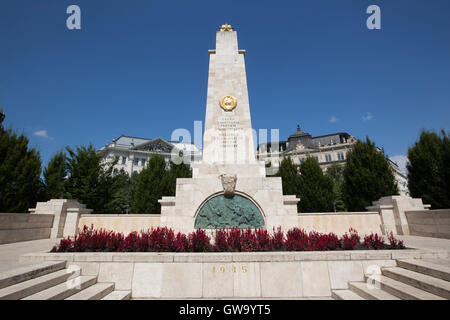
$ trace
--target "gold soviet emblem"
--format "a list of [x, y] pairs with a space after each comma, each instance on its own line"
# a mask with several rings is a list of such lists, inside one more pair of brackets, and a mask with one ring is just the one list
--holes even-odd
[[221, 26], [219, 30], [222, 32], [225, 31], [233, 31], [234, 29], [231, 25], [227, 24], [225, 24]]
[[235, 108], [237, 104], [237, 100], [234, 96], [230, 95], [224, 95], [220, 100], [220, 106], [226, 111], [231, 111]]

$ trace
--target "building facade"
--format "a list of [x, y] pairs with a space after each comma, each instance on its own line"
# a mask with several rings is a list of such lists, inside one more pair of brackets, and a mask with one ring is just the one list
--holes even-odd
[[[313, 137], [309, 133], [302, 131], [298, 124], [296, 132], [290, 135], [287, 141], [280, 141], [277, 144], [268, 142], [268, 143], [259, 144], [257, 154], [259, 160], [263, 160], [267, 163], [271, 163], [274, 168], [278, 167], [283, 157], [290, 157], [294, 164], [298, 165], [309, 156], [314, 157], [319, 163], [323, 171], [326, 171], [328, 167], [334, 164], [344, 165], [346, 162], [347, 154], [358, 140], [346, 132], [341, 132]], [[408, 196], [409, 194], [406, 175], [400, 169], [396, 163], [387, 158], [393, 170], [399, 189], [400, 195]]]
[[189, 143], [168, 141], [162, 138], [148, 139], [122, 135], [120, 137], [107, 144], [98, 151], [102, 154], [102, 163], [112, 163], [117, 156], [118, 161], [113, 170], [114, 174], [122, 170], [130, 175], [134, 172], [139, 173], [147, 164], [151, 156], [158, 154], [164, 157], [167, 164], [171, 161], [177, 161], [182, 160], [189, 165], [192, 161], [201, 159], [201, 152], [196, 148], [194, 144]]

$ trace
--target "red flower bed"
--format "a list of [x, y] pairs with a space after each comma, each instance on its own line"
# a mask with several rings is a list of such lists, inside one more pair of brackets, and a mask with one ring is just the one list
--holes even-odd
[[172, 229], [165, 227], [159, 227], [140, 232], [133, 232], [126, 236], [121, 233], [117, 233], [113, 231], [97, 230], [84, 226], [83, 230], [73, 238], [62, 239], [58, 245], [53, 247], [52, 252], [213, 252], [245, 252], [268, 251], [315, 251], [368, 249], [372, 250], [387, 249], [405, 249], [403, 242], [395, 238], [392, 232], [388, 236], [389, 243], [385, 243], [384, 238], [377, 234], [371, 234], [364, 237], [362, 242], [356, 230], [350, 228], [349, 232], [340, 237], [333, 233], [325, 234], [313, 231], [308, 233], [304, 229], [293, 228], [284, 233], [280, 228], [274, 229], [271, 235], [266, 229], [240, 229], [236, 227], [229, 229], [219, 229], [215, 231], [213, 244], [205, 230], [199, 229], [186, 235], [182, 233], [175, 233]]

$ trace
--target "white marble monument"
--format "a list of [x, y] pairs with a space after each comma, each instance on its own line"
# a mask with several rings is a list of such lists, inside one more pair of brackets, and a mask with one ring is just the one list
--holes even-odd
[[164, 197], [160, 200], [161, 206], [161, 224], [183, 232], [189, 232], [198, 227], [209, 229], [220, 227], [264, 227], [271, 231], [275, 227], [281, 226], [285, 230], [298, 225], [297, 202], [300, 200], [293, 195], [283, 195], [281, 177], [266, 177], [264, 161], [256, 161], [251, 121], [245, 66], [245, 50], [238, 50], [237, 34], [230, 25], [222, 25], [216, 36], [216, 49], [209, 51], [209, 70], [205, 127], [202, 161], [192, 163], [193, 178], [176, 179], [176, 197]]

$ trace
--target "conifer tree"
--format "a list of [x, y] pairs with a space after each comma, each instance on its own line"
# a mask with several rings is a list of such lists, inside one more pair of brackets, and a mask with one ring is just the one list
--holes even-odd
[[281, 162], [278, 171], [275, 176], [282, 178], [282, 189], [284, 195], [299, 195], [299, 182], [300, 184], [297, 166], [295, 165], [290, 157], [284, 157]]
[[110, 202], [112, 198], [112, 169], [115, 162], [107, 165], [100, 164], [101, 154], [97, 153], [92, 144], [88, 146], [78, 146], [75, 151], [71, 147], [66, 147], [68, 154], [67, 160], [68, 178], [66, 182], [66, 188], [65, 197], [77, 200], [85, 205], [89, 208], [94, 210], [95, 213], [108, 213], [106, 210], [106, 204]]
[[341, 212], [346, 211], [343, 195], [343, 186], [344, 180], [343, 176], [344, 166], [339, 164], [333, 164], [327, 168], [326, 175], [332, 180], [333, 184], [334, 203], [334, 208], [337, 212]]
[[45, 193], [47, 200], [52, 199], [59, 199], [63, 198], [65, 190], [65, 184], [67, 173], [66, 157], [63, 151], [59, 151], [51, 158], [43, 172]]
[[418, 141], [408, 151], [408, 155], [409, 163], [407, 164], [408, 176], [408, 186], [411, 196], [417, 198], [422, 198], [424, 203], [429, 204], [435, 209], [450, 208], [450, 144], [448, 135], [443, 130], [440, 136], [434, 132], [427, 131], [423, 130]]
[[163, 179], [164, 191], [164, 195], [169, 196], [175, 196], [176, 186], [176, 178], [192, 178], [192, 171], [187, 164], [183, 162], [176, 164], [170, 161], [169, 167], [166, 171], [166, 173]]
[[158, 201], [164, 194], [165, 189], [163, 180], [166, 170], [166, 163], [163, 156], [157, 155], [153, 155], [150, 159], [146, 168], [145, 168], [140, 172], [139, 179], [134, 198], [134, 210], [140, 214], [160, 214], [160, 205]]
[[114, 173], [112, 177], [110, 186], [111, 190], [111, 197], [105, 205], [105, 210], [107, 213], [116, 214], [130, 213], [131, 197], [131, 181], [129, 175], [122, 169], [119, 171]]
[[29, 139], [23, 134], [19, 135], [11, 129], [5, 130], [0, 126], [0, 212], [24, 213], [35, 206], [42, 193], [42, 181], [40, 180], [41, 166], [41, 160], [39, 152], [34, 148], [28, 148]]
[[394, 195], [398, 194], [398, 187], [394, 175], [393, 170], [390, 165], [384, 154], [378, 150], [370, 139], [367, 136], [365, 142], [360, 141], [356, 142], [352, 149], [347, 154], [347, 161], [343, 172], [344, 178], [344, 201], [349, 211], [365, 211], [367, 206], [371, 206], [372, 202], [377, 200], [384, 196]]
[[300, 201], [298, 205], [299, 209], [299, 212], [329, 212], [333, 211], [333, 200], [334, 202], [333, 183], [331, 178], [324, 174], [319, 164], [315, 158], [308, 157], [300, 164], [300, 175], [299, 179], [300, 183], [299, 192]]

